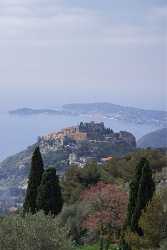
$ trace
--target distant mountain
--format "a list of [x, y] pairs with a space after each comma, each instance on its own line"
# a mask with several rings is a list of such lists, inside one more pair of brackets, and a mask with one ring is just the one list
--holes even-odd
[[132, 107], [128, 107], [117, 105], [110, 103], [89, 103], [87, 104], [67, 104], [63, 106], [63, 109], [70, 112], [74, 112], [77, 114], [100, 114], [110, 119], [118, 120], [127, 122], [131, 122], [137, 124], [149, 124], [154, 125], [160, 127], [165, 127], [167, 120], [167, 112], [165, 111], [146, 110]]
[[9, 111], [10, 114], [17, 115], [36, 115], [40, 114], [61, 115], [90, 115], [88, 116], [100, 115], [105, 118], [131, 123], [142, 125], [143, 124], [149, 125], [156, 126], [161, 128], [166, 126], [167, 120], [167, 112], [165, 111], [146, 110], [137, 108], [120, 106], [121, 105], [117, 105], [110, 103], [87, 103], [81, 104], [77, 103], [79, 104], [69, 104], [63, 105], [61, 109], [60, 110], [44, 109], [34, 109], [26, 108]]
[[167, 128], [162, 128], [164, 129], [157, 130], [144, 136], [140, 139], [138, 140], [137, 145], [138, 147], [143, 148], [149, 148], [147, 147], [156, 148], [167, 148]]
[[22, 109], [18, 109], [9, 111], [9, 114], [14, 115], [21, 115], [19, 116], [28, 115], [37, 115], [42, 114], [57, 115], [72, 115], [72, 112], [67, 111], [63, 110], [62, 111], [49, 109], [38, 109], [24, 108], [20, 108]]

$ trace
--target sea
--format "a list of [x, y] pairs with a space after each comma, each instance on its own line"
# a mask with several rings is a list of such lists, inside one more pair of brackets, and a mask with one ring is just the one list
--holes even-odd
[[99, 122], [104, 122], [106, 127], [112, 128], [115, 132], [122, 131], [127, 131], [131, 132], [135, 135], [137, 139], [148, 133], [159, 128], [150, 125], [140, 124], [135, 124], [128, 122], [120, 121], [99, 116], [86, 115], [76, 116], [52, 115], [43, 114], [39, 115], [23, 116], [12, 115], [6, 112], [1, 112], [0, 115], [0, 161], [4, 160], [7, 157], [17, 153], [25, 149], [30, 145], [36, 142], [39, 136], [47, 134], [51, 132], [57, 132], [63, 128], [79, 124], [82, 121], [88, 122], [92, 121]]

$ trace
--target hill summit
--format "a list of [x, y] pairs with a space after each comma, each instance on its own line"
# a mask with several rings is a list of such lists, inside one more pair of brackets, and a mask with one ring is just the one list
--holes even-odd
[[59, 132], [55, 132], [39, 137], [37, 142], [34, 145], [30, 146], [25, 150], [13, 156], [9, 157], [0, 164], [0, 210], [3, 211], [1, 204], [5, 204], [5, 207], [22, 206], [22, 202], [27, 184], [27, 179], [30, 167], [31, 159], [34, 148], [39, 145], [44, 161], [45, 166], [51, 166], [56, 168], [59, 175], [63, 175], [70, 165], [74, 164], [83, 167], [88, 163], [95, 160], [99, 165], [115, 156], [122, 156], [136, 149], [136, 140], [133, 134], [125, 131], [117, 132], [116, 133], [111, 129], [105, 127], [104, 123], [94, 123], [96, 122], [85, 123], [81, 122], [78, 126], [71, 127], [63, 129]]
[[[42, 153], [45, 154], [49, 152], [54, 152], [59, 150], [68, 148], [72, 151], [77, 151], [78, 147], [85, 144], [88, 145], [89, 143], [91, 144], [95, 144], [104, 143], [106, 146], [108, 142], [109, 143], [111, 148], [124, 146], [126, 150], [126, 148], [135, 148], [136, 146], [136, 140], [134, 136], [130, 133], [125, 131], [121, 131], [118, 133], [114, 133], [113, 129], [107, 128], [106, 128], [103, 122], [99, 123], [92, 122], [88, 123], [85, 123], [81, 122], [80, 125], [66, 128], [58, 132], [48, 134], [41, 137], [39, 137], [38, 143], [40, 147]], [[85, 153], [90, 155], [90, 152]], [[95, 153], [94, 157], [97, 154]]]
[[151, 147], [152, 148], [167, 148], [167, 128], [162, 128], [164, 129], [160, 129], [152, 132], [148, 134], [147, 134], [140, 139], [139, 138], [137, 145], [138, 143], [138, 147], [143, 148]]

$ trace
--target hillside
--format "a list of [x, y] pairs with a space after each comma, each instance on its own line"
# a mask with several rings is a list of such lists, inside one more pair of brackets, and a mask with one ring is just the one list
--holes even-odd
[[4, 199], [7, 206], [13, 206], [20, 203], [23, 197], [29, 171], [32, 153], [36, 145], [39, 145], [43, 156], [45, 166], [52, 166], [56, 168], [59, 175], [63, 175], [69, 165], [74, 164], [82, 167], [92, 160], [96, 160], [97, 162], [101, 162], [103, 158], [107, 158], [109, 156], [122, 156], [136, 149], [136, 138], [130, 133], [123, 131], [116, 133], [111, 128], [105, 128], [104, 124], [91, 122], [92, 123], [82, 123], [78, 126], [64, 129], [56, 133], [52, 133], [40, 137], [36, 143], [25, 150], [15, 155], [8, 158], [1, 163], [0, 164], [0, 206]]
[[167, 146], [167, 128], [162, 128], [164, 129], [157, 130], [151, 133], [147, 134], [140, 139], [138, 140], [137, 145], [138, 147], [143, 148], [151, 147], [152, 148], [166, 148]]
[[152, 125], [164, 127], [167, 121], [167, 112], [165, 111], [147, 110], [131, 107], [127, 107], [110, 103], [87, 103], [82, 104], [67, 104], [63, 106], [63, 109], [69, 112], [71, 112], [81, 114], [100, 114], [106, 117], [117, 120], [135, 123], [138, 124], [152, 124]]

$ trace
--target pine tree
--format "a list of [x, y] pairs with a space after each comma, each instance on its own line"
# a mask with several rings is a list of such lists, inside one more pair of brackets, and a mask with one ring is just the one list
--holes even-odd
[[34, 214], [35, 213], [37, 209], [36, 204], [36, 200], [37, 196], [38, 188], [41, 182], [42, 175], [44, 171], [44, 167], [42, 158], [39, 147], [36, 147], [32, 157], [30, 174], [29, 177], [27, 190], [25, 200], [23, 207], [24, 214], [26, 213], [30, 213]]
[[61, 212], [63, 204], [62, 196], [61, 192], [61, 188], [59, 184], [59, 179], [57, 175], [56, 174], [56, 170], [53, 168], [48, 168], [43, 174], [41, 184], [38, 190], [37, 203], [38, 210], [42, 210], [44, 211], [46, 215], [50, 214], [54, 216], [58, 215]]

